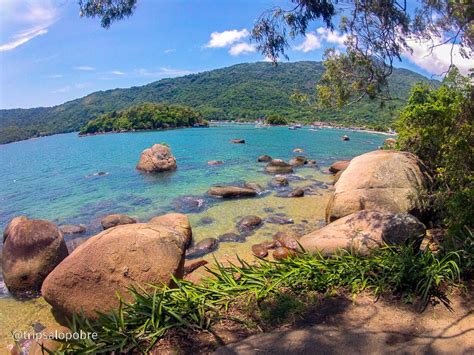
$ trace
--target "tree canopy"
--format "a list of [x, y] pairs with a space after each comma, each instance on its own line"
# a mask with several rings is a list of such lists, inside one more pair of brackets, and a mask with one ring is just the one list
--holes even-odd
[[202, 121], [200, 114], [186, 106], [180, 105], [173, 105], [150, 103], [142, 103], [121, 111], [113, 111], [90, 121], [80, 129], [80, 134], [86, 134], [110, 132], [115, 132], [135, 130], [154, 130], [178, 127], [191, 126]]

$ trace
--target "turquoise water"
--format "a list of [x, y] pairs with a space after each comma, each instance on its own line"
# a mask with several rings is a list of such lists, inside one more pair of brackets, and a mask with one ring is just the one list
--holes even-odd
[[[275, 158], [290, 159], [294, 148], [302, 148], [310, 159], [318, 160], [318, 169], [322, 170], [336, 160], [346, 159], [374, 149], [381, 145], [385, 137], [377, 134], [328, 129], [313, 131], [307, 129], [289, 130], [285, 127], [258, 129], [250, 125], [222, 125], [209, 128], [195, 128], [149, 132], [99, 135], [79, 138], [76, 133], [57, 135], [0, 146], [0, 230], [14, 217], [20, 215], [51, 220], [59, 224], [70, 223], [83, 223], [90, 226], [89, 231], [97, 230], [100, 217], [113, 213], [125, 213], [143, 219], [173, 210], [172, 202], [177, 197], [190, 195], [203, 196], [212, 184], [251, 181], [266, 181], [270, 177], [263, 172], [264, 165], [255, 162], [259, 155], [268, 154]], [[157, 175], [144, 175], [135, 169], [141, 151], [156, 143], [168, 143], [178, 162], [178, 171]], [[212, 167], [206, 164], [210, 160], [223, 160], [225, 165]], [[233, 144], [228, 141], [233, 138], [244, 138], [247, 144]], [[340, 138], [344, 134], [348, 134], [352, 140], [343, 143]], [[98, 172], [107, 172], [105, 176], [93, 176]]]

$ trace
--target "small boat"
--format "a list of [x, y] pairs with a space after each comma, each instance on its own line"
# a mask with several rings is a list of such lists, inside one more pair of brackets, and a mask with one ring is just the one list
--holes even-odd
[[295, 126], [290, 126], [289, 129], [291, 130], [295, 130], [298, 128]]
[[342, 138], [343, 141], [349, 141], [350, 140], [349, 136], [345, 135], [343, 135]]

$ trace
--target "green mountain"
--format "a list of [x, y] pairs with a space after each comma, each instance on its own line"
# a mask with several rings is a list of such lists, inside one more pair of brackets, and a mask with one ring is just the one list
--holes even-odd
[[283, 63], [276, 66], [263, 62], [235, 65], [230, 67], [174, 78], [163, 79], [143, 86], [95, 92], [82, 98], [74, 100], [52, 107], [0, 110], [0, 143], [6, 143], [37, 136], [76, 131], [90, 120], [101, 114], [122, 109], [144, 102], [165, 102], [171, 104], [184, 104], [198, 111], [208, 120], [234, 120], [238, 119], [251, 120], [272, 114], [281, 115], [291, 120], [327, 121], [376, 127], [385, 127], [395, 120], [397, 108], [403, 105], [413, 84], [418, 81], [437, 83], [407, 69], [395, 69], [390, 79], [390, 89], [393, 95], [400, 98], [382, 110], [376, 101], [363, 101], [340, 110], [317, 110], [309, 106], [293, 103], [289, 96], [296, 91], [313, 95], [315, 85], [322, 75], [323, 67], [321, 62], [307, 62]]

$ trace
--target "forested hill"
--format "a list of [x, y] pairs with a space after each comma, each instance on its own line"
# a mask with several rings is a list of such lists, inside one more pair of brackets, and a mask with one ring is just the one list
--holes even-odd
[[[322, 75], [323, 67], [321, 62], [306, 62], [282, 63], [275, 67], [269, 63], [259, 62], [258, 63], [240, 64], [229, 67], [176, 78], [163, 79], [140, 87], [95, 92], [87, 96], [52, 107], [41, 108], [0, 110], [0, 144], [41, 135], [77, 131], [87, 122], [101, 114], [116, 110], [120, 110], [142, 102], [162, 102], [187, 105], [200, 112], [204, 119], [232, 120], [237, 119], [254, 119], [271, 114], [283, 115], [291, 120], [315, 120], [351, 123], [361, 125], [388, 125], [395, 117], [395, 113], [388, 107], [382, 110], [377, 102], [360, 102], [339, 111], [329, 110], [317, 111], [308, 106], [294, 103], [290, 100], [290, 95], [295, 91], [314, 93], [315, 85]], [[417, 81], [430, 81], [419, 74], [403, 69], [396, 69], [390, 80], [392, 94], [403, 99], [392, 103], [399, 107], [407, 97], [411, 86]], [[432, 81], [435, 86], [437, 82]]]

